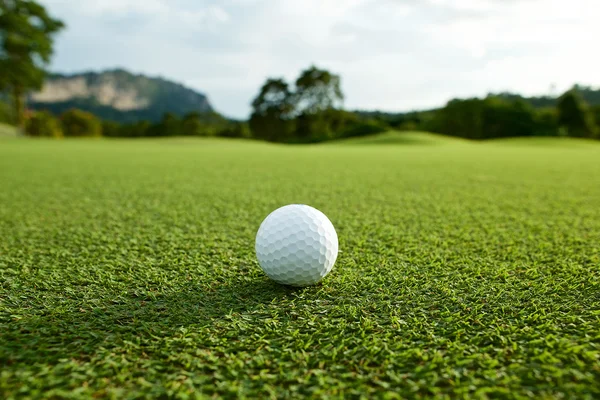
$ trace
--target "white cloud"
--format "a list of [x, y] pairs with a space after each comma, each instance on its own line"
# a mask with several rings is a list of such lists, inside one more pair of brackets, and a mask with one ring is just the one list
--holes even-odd
[[252, 98], [267, 76], [283, 76], [292, 81], [301, 69], [315, 63], [341, 74], [347, 107], [401, 110], [440, 105], [453, 96], [485, 95], [488, 91], [509, 90], [530, 94], [545, 93], [552, 83], [562, 90], [575, 83], [598, 84], [597, 67], [600, 63], [600, 53], [593, 51], [600, 28], [595, 0], [402, 0], [137, 0], [44, 0], [52, 13], [66, 20], [69, 29], [59, 38], [54, 69], [72, 71], [120, 66], [139, 72], [167, 77], [206, 92], [217, 109], [229, 115], [247, 116]]

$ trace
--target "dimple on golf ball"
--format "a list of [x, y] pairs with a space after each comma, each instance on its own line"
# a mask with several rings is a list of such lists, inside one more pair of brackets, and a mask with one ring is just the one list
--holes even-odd
[[262, 269], [269, 278], [281, 284], [301, 287], [315, 284], [325, 277], [331, 270], [336, 260], [338, 253], [338, 237], [333, 225], [326, 215], [311, 206], [299, 204], [290, 204], [277, 209], [267, 216], [261, 224], [256, 235], [255, 249], [258, 261]]

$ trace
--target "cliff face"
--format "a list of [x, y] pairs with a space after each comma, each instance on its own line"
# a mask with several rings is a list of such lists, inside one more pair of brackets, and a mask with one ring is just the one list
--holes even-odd
[[140, 120], [158, 121], [166, 111], [181, 116], [191, 112], [209, 112], [214, 111], [205, 95], [177, 83], [158, 78], [154, 78], [141, 75], [135, 75], [123, 70], [113, 70], [99, 73], [89, 73], [70, 75], [53, 74], [48, 77], [41, 91], [30, 94], [28, 100], [29, 107], [33, 109], [45, 109], [58, 114], [73, 107], [91, 112], [102, 118], [122, 122], [130, 122]]

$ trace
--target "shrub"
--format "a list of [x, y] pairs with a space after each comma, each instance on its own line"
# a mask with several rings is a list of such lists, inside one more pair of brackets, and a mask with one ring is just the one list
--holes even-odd
[[361, 121], [355, 122], [346, 126], [344, 130], [340, 133], [339, 138], [346, 138], [363, 136], [380, 133], [387, 131], [388, 127], [382, 123], [378, 121], [372, 120]]
[[122, 127], [119, 123], [112, 121], [103, 121], [102, 124], [102, 135], [108, 137], [117, 137], [121, 136], [121, 133]]
[[578, 91], [574, 89], [567, 92], [560, 97], [557, 104], [558, 114], [558, 122], [559, 126], [567, 131], [569, 136], [578, 137], [592, 138], [596, 136], [598, 128], [594, 119], [594, 117], [587, 104], [582, 98]]
[[559, 136], [558, 118], [558, 114], [556, 109], [551, 107], [538, 110], [535, 116], [536, 130], [534, 133], [535, 136]]
[[46, 137], [59, 138], [64, 137], [60, 122], [50, 113], [45, 111], [40, 111], [34, 113], [26, 119], [25, 126], [25, 133], [30, 136], [39, 137]]
[[521, 100], [508, 101], [500, 98], [488, 97], [483, 102], [483, 108], [482, 112], [483, 126], [482, 138], [495, 138], [510, 137], [531, 136], [536, 129], [535, 124], [535, 113], [533, 107]]
[[251, 133], [248, 124], [243, 122], [236, 122], [231, 124], [226, 128], [219, 131], [219, 136], [223, 137], [238, 138], [251, 138]]
[[14, 124], [15, 121], [14, 121], [12, 109], [9, 104], [5, 102], [0, 100], [0, 123], [13, 124]]
[[249, 125], [253, 137], [273, 142], [288, 142], [294, 139], [296, 128], [296, 120], [288, 118], [281, 118], [279, 110], [273, 109], [269, 109], [262, 114], [253, 113], [249, 121]]
[[600, 139], [600, 105], [597, 105], [591, 108], [592, 115], [594, 116], [594, 119], [596, 127], [596, 133], [595, 137], [596, 139]]
[[148, 121], [138, 121], [138, 122], [127, 124], [122, 125], [119, 130], [119, 136], [124, 137], [132, 138], [149, 136], [149, 133], [152, 128], [152, 124]]
[[61, 114], [61, 119], [64, 135], [70, 137], [98, 137], [102, 135], [102, 125], [99, 119], [92, 114], [78, 109], [72, 109]]

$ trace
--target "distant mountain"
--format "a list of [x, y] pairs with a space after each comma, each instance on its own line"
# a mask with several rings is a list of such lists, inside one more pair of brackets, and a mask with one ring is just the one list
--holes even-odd
[[28, 97], [28, 104], [30, 108], [37, 110], [44, 109], [57, 114], [72, 108], [77, 108], [91, 112], [103, 119], [121, 122], [132, 122], [142, 120], [159, 121], [165, 112], [169, 112], [181, 116], [191, 112], [207, 113], [214, 110], [205, 95], [177, 83], [160, 78], [137, 75], [121, 69], [101, 72], [89, 72], [71, 75], [55, 74], [49, 75], [41, 91], [32, 93]]

